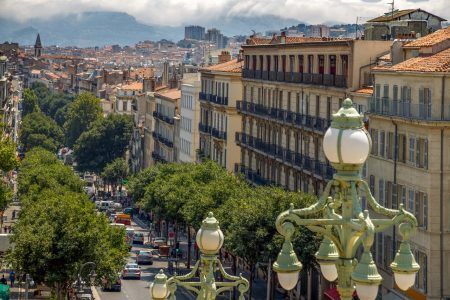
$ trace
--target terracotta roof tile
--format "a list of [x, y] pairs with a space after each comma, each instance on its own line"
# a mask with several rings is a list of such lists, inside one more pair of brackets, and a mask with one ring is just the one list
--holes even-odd
[[130, 77], [135, 78], [133, 77], [138, 76], [142, 78], [150, 78], [154, 76], [154, 72], [153, 68], [146, 67], [148, 68], [142, 67], [144, 68], [138, 68], [130, 72]]
[[181, 98], [181, 90], [177, 89], [169, 89], [169, 90], [161, 92], [156, 94], [156, 96], [158, 96], [170, 99], [176, 100]]
[[[352, 40], [349, 38], [338, 38], [316, 37], [305, 37], [287, 36], [285, 42], [287, 44], [305, 43], [312, 42], [326, 42], [333, 41]], [[251, 38], [247, 40], [247, 45], [261, 45], [280, 44], [281, 38], [280, 40], [280, 36], [275, 36], [271, 38]]]
[[405, 61], [389, 67], [387, 66], [379, 66], [374, 68], [373, 70], [383, 70], [405, 72], [450, 72], [450, 48], [429, 56], [421, 56], [409, 59]]
[[386, 61], [390, 61], [391, 59], [391, 53], [388, 53], [378, 58], [379, 60]]
[[402, 47], [406, 48], [427, 47], [432, 46], [447, 40], [450, 40], [450, 26], [447, 27], [439, 30], [413, 41], [406, 44]]
[[143, 85], [142, 82], [133, 82], [122, 86], [121, 89], [124, 90], [141, 90], [143, 89]]
[[366, 94], [371, 94], [369, 95], [373, 94], [373, 87], [366, 87], [353, 91], [353, 93]]
[[417, 10], [418, 9], [407, 9], [405, 10], [400, 10], [396, 12], [395, 11], [393, 15], [390, 13], [386, 13], [385, 15], [374, 18], [375, 19], [368, 20], [368, 22], [385, 22], [389, 21], [394, 20], [400, 17], [408, 14], [413, 12]]
[[227, 62], [203, 68], [199, 71], [217, 71], [222, 72], [239, 73], [242, 71], [243, 63], [243, 61], [239, 61], [236, 59], [234, 59]]

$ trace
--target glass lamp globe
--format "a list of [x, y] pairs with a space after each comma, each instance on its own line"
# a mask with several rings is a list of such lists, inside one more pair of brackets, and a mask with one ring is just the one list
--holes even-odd
[[157, 275], [156, 275], [153, 283], [151, 284], [150, 289], [150, 294], [152, 299], [166, 299], [166, 298], [168, 294], [167, 280], [167, 276], [164, 274], [162, 268]]
[[326, 280], [331, 282], [335, 281], [338, 277], [337, 269], [335, 264], [334, 262], [330, 262], [322, 261], [320, 262], [319, 262], [322, 274]]
[[333, 120], [331, 126], [325, 133], [323, 141], [323, 149], [326, 156], [329, 161], [334, 164], [346, 164], [363, 165], [369, 154], [371, 146], [371, 139], [363, 125], [362, 117], [355, 109], [351, 100], [347, 98], [344, 100], [342, 108], [337, 113], [333, 115]]
[[416, 273], [406, 273], [394, 272], [394, 278], [397, 285], [401, 290], [405, 291], [407, 290], [414, 285], [416, 276]]
[[223, 232], [220, 230], [219, 223], [215, 217], [214, 217], [212, 212], [210, 212], [205, 220], [203, 220], [201, 228], [197, 231], [196, 240], [197, 244], [201, 252], [206, 254], [213, 255], [218, 253], [223, 244], [224, 240]]
[[368, 284], [356, 283], [356, 288], [357, 294], [360, 300], [375, 300], [377, 296], [378, 292], [379, 286], [378, 284]]
[[292, 290], [297, 284], [299, 275], [299, 271], [296, 271], [292, 272], [279, 272], [277, 273], [279, 282], [283, 289], [288, 290]]

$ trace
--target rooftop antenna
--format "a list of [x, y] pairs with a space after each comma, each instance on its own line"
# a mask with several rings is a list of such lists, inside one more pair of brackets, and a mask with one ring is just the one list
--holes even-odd
[[[392, 5], [391, 6], [391, 22], [395, 21], [394, 20], [394, 12], [395, 0], [391, 0], [393, 1], [386, 4]], [[389, 25], [391, 40], [392, 38], [392, 22], [390, 26]]]

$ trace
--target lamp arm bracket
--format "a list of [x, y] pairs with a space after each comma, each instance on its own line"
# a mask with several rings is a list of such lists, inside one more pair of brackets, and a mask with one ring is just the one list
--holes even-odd
[[358, 183], [359, 186], [362, 186], [362, 188], [366, 195], [367, 200], [369, 205], [376, 213], [389, 217], [395, 217], [399, 212], [399, 210], [389, 209], [384, 207], [380, 205], [372, 195], [372, 194], [368, 185], [366, 181], [362, 180], [359, 180]]
[[314, 232], [318, 233], [329, 238], [335, 245], [337, 249], [340, 254], [344, 254], [344, 250], [339, 239], [329, 230], [321, 226], [313, 225], [307, 225], [306, 227], [310, 230]]
[[[242, 273], [238, 276], [231, 275], [227, 273], [223, 267], [222, 263], [219, 261], [217, 261], [218, 266], [221, 274], [225, 279], [230, 280], [230, 282], [217, 282], [216, 285], [218, 286], [222, 286], [226, 288], [237, 286], [240, 293], [242, 296], [249, 288], [249, 283], [247, 279], [242, 276]], [[219, 287], [218, 291], [218, 295], [221, 289]]]

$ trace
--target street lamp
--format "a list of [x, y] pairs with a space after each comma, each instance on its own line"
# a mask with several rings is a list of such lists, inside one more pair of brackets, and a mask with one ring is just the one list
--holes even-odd
[[89, 274], [89, 278], [91, 281], [91, 278], [95, 278], [96, 276], [94, 269], [95, 269], [96, 265], [94, 262], [87, 262], [83, 264], [82, 264], [78, 273], [77, 278], [77, 286], [78, 292], [82, 293], [84, 291], [82, 285], [82, 277], [83, 271], [85, 267], [90, 266], [92, 269], [90, 273]]
[[[151, 299], [158, 300], [168, 299], [175, 300], [175, 292], [178, 285], [198, 294], [197, 300], [214, 300], [220, 294], [226, 291], [231, 291], [236, 286], [240, 294], [238, 300], [244, 300], [244, 293], [249, 289], [249, 283], [242, 275], [238, 276], [229, 275], [224, 269], [220, 261], [217, 256], [223, 244], [224, 238], [222, 231], [220, 230], [219, 223], [211, 211], [210, 212], [197, 233], [196, 239], [201, 255], [200, 260], [196, 262], [194, 267], [189, 274], [182, 276], [174, 276], [168, 279], [161, 269], [155, 277], [155, 279], [150, 288], [150, 293]], [[214, 276], [217, 269], [227, 281], [223, 282], [216, 282]], [[187, 281], [195, 276], [198, 270], [200, 272], [199, 281], [195, 281], [191, 282]]]
[[[382, 278], [378, 272], [370, 251], [373, 244], [375, 233], [383, 231], [389, 227], [399, 225], [399, 230], [402, 240], [400, 247], [391, 266], [397, 286], [403, 290], [407, 290], [414, 284], [415, 276], [420, 267], [416, 262], [410, 248], [409, 240], [417, 225], [417, 219], [404, 209], [401, 203], [398, 210], [382, 207], [374, 198], [367, 183], [361, 178], [361, 169], [369, 154], [371, 147], [371, 139], [362, 122], [362, 117], [355, 109], [351, 100], [345, 99], [342, 108], [334, 115], [330, 128], [326, 131], [323, 142], [323, 148], [326, 156], [337, 172], [325, 187], [323, 194], [315, 204], [303, 209], [294, 209], [292, 203], [290, 209], [280, 214], [276, 221], [277, 231], [285, 237], [283, 246], [273, 267], [283, 288], [289, 290], [295, 287], [302, 266], [293, 250], [291, 240], [295, 230], [294, 224], [306, 227], [324, 237], [315, 256], [320, 265], [323, 276], [330, 281], [338, 280], [338, 291], [342, 300], [352, 299], [355, 288], [361, 300], [375, 300]], [[381, 219], [371, 219], [368, 210], [361, 210], [361, 196], [365, 196], [372, 210], [387, 218]], [[359, 245], [363, 245], [363, 252], [359, 261], [355, 258]], [[319, 213], [324, 214], [322, 219], [308, 219], [307, 215], [315, 215]]]

